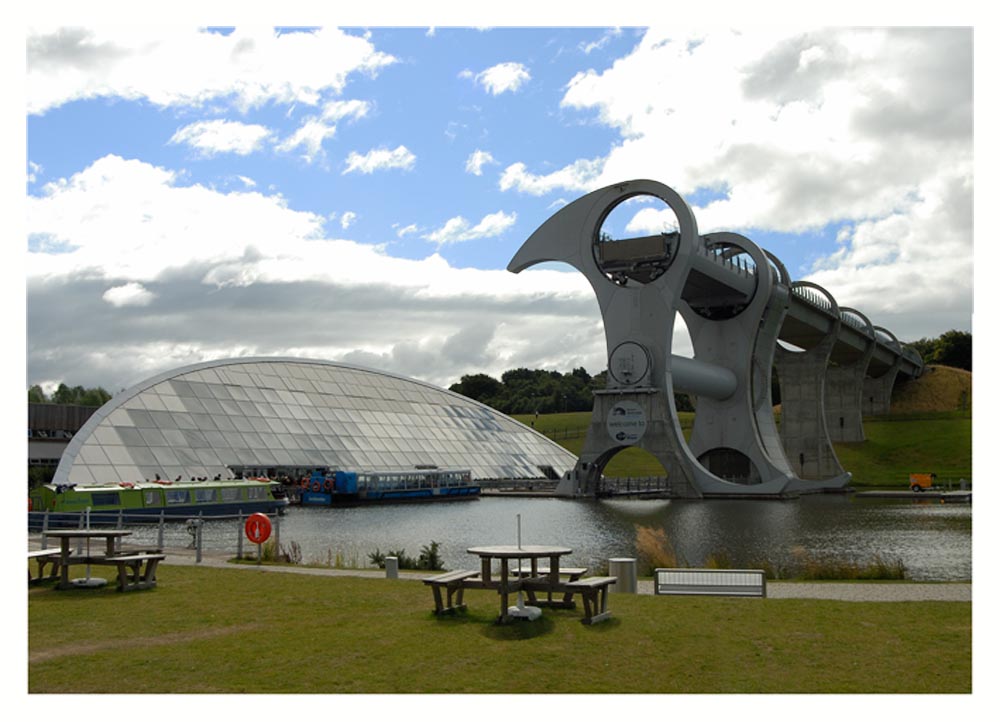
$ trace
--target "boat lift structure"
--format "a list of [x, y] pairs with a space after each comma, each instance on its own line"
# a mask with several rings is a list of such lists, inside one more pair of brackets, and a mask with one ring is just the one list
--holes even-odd
[[[558, 493], [569, 496], [595, 496], [605, 467], [615, 454], [631, 446], [641, 447], [657, 458], [667, 472], [675, 495], [691, 498], [764, 496], [777, 497], [843, 489], [852, 477], [837, 460], [832, 441], [863, 441], [862, 413], [888, 413], [891, 390], [897, 376], [919, 377], [924, 367], [919, 354], [855, 309], [840, 306], [830, 293], [816, 284], [792, 280], [780, 260], [740, 234], [725, 232], [700, 235], [693, 212], [681, 196], [666, 185], [652, 180], [634, 180], [595, 191], [560, 209], [528, 238], [507, 266], [514, 274], [544, 261], [564, 261], [585, 275], [595, 291], [604, 321], [608, 358], [607, 387], [596, 393], [591, 423], [577, 465], [559, 482]], [[601, 232], [604, 221], [618, 205], [637, 196], [652, 196], [665, 202], [677, 218], [677, 231], [615, 241]], [[690, 440], [684, 439], [674, 402], [675, 390], [696, 396], [696, 415]], [[672, 354], [673, 331], [678, 312], [689, 330], [694, 350], [694, 359]], [[778, 371], [782, 406], [780, 430], [774, 418], [771, 389], [772, 368]], [[783, 348], [779, 340], [801, 351]]]

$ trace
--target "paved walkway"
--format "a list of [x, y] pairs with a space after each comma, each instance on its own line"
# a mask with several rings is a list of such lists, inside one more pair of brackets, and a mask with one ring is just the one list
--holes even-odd
[[[847, 601], [881, 601], [892, 602], [915, 601], [972, 601], [972, 583], [860, 582], [845, 583], [831, 582], [782, 582], [768, 581], [767, 586], [768, 597], [774, 599], [802, 598]], [[322, 576], [346, 576], [376, 578], [384, 578], [385, 572], [381, 570], [346, 570], [298, 566], [248, 565], [230, 564], [227, 559], [232, 555], [203, 554], [202, 561], [198, 564], [193, 550], [169, 549], [164, 564], [173, 564], [238, 569], [274, 573], [292, 573]], [[641, 579], [638, 583], [638, 593], [653, 595], [653, 581]], [[401, 579], [418, 580], [426, 576], [427, 572], [401, 571], [399, 575]]]

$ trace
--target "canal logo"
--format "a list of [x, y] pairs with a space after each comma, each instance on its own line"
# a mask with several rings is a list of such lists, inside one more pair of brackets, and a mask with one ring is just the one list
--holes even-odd
[[645, 411], [639, 404], [631, 401], [622, 401], [614, 405], [608, 415], [606, 425], [609, 436], [622, 444], [629, 445], [636, 444], [643, 436], [646, 430], [647, 422]]

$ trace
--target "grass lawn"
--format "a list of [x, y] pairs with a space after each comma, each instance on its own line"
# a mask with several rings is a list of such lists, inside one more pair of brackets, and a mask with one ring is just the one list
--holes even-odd
[[430, 590], [418, 582], [161, 565], [157, 590], [120, 594], [111, 589], [58, 591], [48, 586], [28, 591], [29, 649], [28, 687], [31, 693], [147, 692], [156, 693], [530, 693], [656, 693], [971, 693], [971, 603], [854, 603], [811, 600], [655, 597], [640, 595], [611, 595], [612, 620], [590, 627], [580, 624], [580, 610], [546, 610], [541, 621], [498, 626], [494, 622], [499, 597], [488, 590], [467, 593], [468, 612], [451, 617], [435, 618]]

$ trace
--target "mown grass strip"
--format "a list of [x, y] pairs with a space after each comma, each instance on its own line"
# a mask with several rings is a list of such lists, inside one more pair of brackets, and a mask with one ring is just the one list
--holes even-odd
[[[29, 590], [29, 691], [35, 693], [539, 693], [967, 693], [971, 691], [971, 603], [855, 603], [809, 600], [690, 598], [611, 595], [612, 621], [589, 627], [580, 624], [580, 610], [546, 610], [541, 621], [497, 626], [498, 596], [485, 590], [467, 593], [468, 613], [436, 619], [429, 591], [418, 582], [162, 566], [158, 589], [122, 595], [108, 589], [58, 591], [45, 586]], [[109, 673], [113, 669], [127, 670], [127, 677]]]

